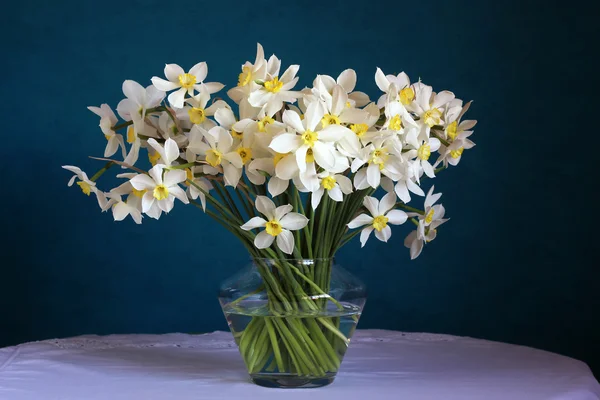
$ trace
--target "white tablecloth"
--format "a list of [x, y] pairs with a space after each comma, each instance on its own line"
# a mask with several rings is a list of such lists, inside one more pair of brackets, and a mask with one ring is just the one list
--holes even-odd
[[469, 338], [419, 333], [407, 333], [377, 330], [359, 330], [355, 335], [337, 378], [331, 386], [315, 389], [268, 389], [250, 383], [236, 346], [229, 332], [218, 332], [202, 335], [185, 334], [85, 336], [36, 342], [0, 349], [0, 400], [74, 400], [243, 399], [339, 399], [406, 400], [437, 399], [534, 400], [541, 399], [564, 400], [600, 400], [600, 386], [585, 363], [570, 358], [531, 348]]

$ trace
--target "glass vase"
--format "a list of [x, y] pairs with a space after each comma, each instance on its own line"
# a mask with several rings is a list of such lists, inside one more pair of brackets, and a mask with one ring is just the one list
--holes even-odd
[[220, 304], [253, 382], [262, 386], [280, 388], [303, 388], [324, 386], [333, 382], [357, 325], [366, 301], [366, 292], [364, 284], [346, 270], [335, 264], [333, 258], [319, 259], [264, 259], [254, 258], [252, 263], [222, 283], [219, 296]]

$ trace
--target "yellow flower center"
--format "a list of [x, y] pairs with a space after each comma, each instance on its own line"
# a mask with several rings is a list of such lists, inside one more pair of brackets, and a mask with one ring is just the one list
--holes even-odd
[[78, 181], [77, 184], [85, 195], [89, 196], [91, 192], [91, 186], [86, 182], [82, 181]]
[[266, 132], [266, 126], [275, 122], [276, 121], [272, 118], [268, 116], [266, 116], [257, 122], [258, 126], [259, 132]]
[[325, 114], [322, 119], [321, 122], [324, 128], [330, 125], [340, 125], [340, 120], [337, 116], [329, 114]]
[[282, 231], [282, 227], [279, 221], [273, 220], [266, 222], [266, 231], [269, 235], [274, 236], [275, 236], [279, 235]]
[[433, 221], [434, 214], [434, 210], [432, 207], [426, 215], [425, 217], [425, 221], [428, 225], [429, 224]]
[[186, 89], [190, 89], [193, 88], [196, 83], [196, 76], [193, 75], [188, 73], [183, 73], [185, 74], [180, 74], [178, 77], [179, 83], [182, 87]]
[[399, 116], [398, 114], [391, 118], [391, 119], [389, 123], [389, 127], [391, 130], [398, 131], [402, 129], [402, 121], [400, 115]]
[[411, 103], [414, 99], [415, 97], [415, 93], [412, 87], [408, 87], [403, 89], [399, 92], [400, 101], [403, 105], [407, 105]]
[[456, 120], [448, 125], [446, 129], [446, 133], [447, 137], [453, 141], [454, 140], [455, 140], [458, 134], [458, 123]]
[[104, 135], [106, 140], [107, 140], [107, 141], [111, 139], [112, 135]]
[[160, 153], [156, 152], [152, 153], [148, 153], [148, 157], [150, 162], [153, 166], [157, 163], [160, 158], [161, 158]]
[[278, 166], [276, 165], [285, 157], [290, 153], [276, 153], [273, 158], [273, 162], [274, 166]]
[[351, 101], [347, 101], [345, 105], [347, 108], [351, 108], [352, 106], [353, 105], [349, 102]]
[[372, 224], [373, 228], [374, 228], [378, 231], [379, 231], [383, 230], [387, 225], [388, 220], [389, 222], [389, 218], [383, 215], [381, 215], [374, 218]]
[[441, 120], [441, 116], [442, 114], [440, 110], [436, 108], [434, 108], [429, 110], [424, 113], [423, 118], [424, 123], [430, 127], [432, 127], [439, 124]]
[[328, 177], [323, 178], [321, 182], [322, 185], [324, 189], [330, 190], [334, 188], [336, 183], [336, 179], [335, 178], [331, 176], [326, 176]]
[[204, 109], [202, 108], [197, 107], [193, 107], [188, 110], [188, 114], [191, 122], [194, 124], [200, 124], [206, 120], [206, 114]]
[[162, 200], [167, 198], [169, 194], [169, 191], [167, 187], [162, 184], [155, 187], [153, 193], [153, 197], [157, 199], [158, 200]]
[[134, 188], [132, 190], [132, 194], [141, 199], [146, 192], [146, 190], [138, 190]]
[[245, 86], [251, 82], [252, 78], [252, 72], [250, 67], [249, 66], [246, 66], [242, 67], [242, 72], [239, 74], [238, 79], [238, 86]]
[[131, 144], [133, 144], [135, 141], [137, 136], [133, 125], [131, 125], [128, 127], [127, 134], [127, 142]]
[[428, 160], [431, 154], [431, 149], [429, 144], [425, 143], [419, 147], [417, 154], [417, 157], [421, 160], [426, 161]]
[[186, 175], [186, 180], [184, 183], [186, 186], [190, 186], [190, 184], [188, 181], [188, 180], [193, 181], [194, 179], [194, 175], [190, 167], [185, 169]]
[[243, 147], [239, 147], [236, 151], [240, 156], [242, 160], [243, 164], [245, 164], [252, 159], [252, 150], [249, 148]]
[[369, 164], [374, 164], [378, 165], [380, 170], [383, 170], [385, 166], [385, 162], [387, 161], [389, 157], [389, 153], [388, 153], [386, 148], [379, 148], [374, 150], [371, 154], [370, 161], [369, 159]]
[[308, 148], [307, 151], [305, 159], [306, 163], [311, 163], [315, 161], [314, 154], [312, 148]]
[[283, 82], [279, 81], [278, 77], [274, 77], [272, 80], [266, 81], [264, 82], [264, 86], [267, 91], [272, 93], [276, 93], [280, 91], [283, 85]]
[[367, 124], [363, 123], [359, 123], [361, 124], [352, 124], [350, 125], [350, 129], [359, 137], [361, 137], [366, 133], [369, 128]]
[[243, 139], [243, 132], [238, 132], [232, 129], [230, 132], [233, 138], [238, 139]]
[[216, 167], [221, 164], [222, 160], [222, 153], [219, 151], [215, 149], [211, 149], [206, 152], [206, 160], [212, 167]]
[[455, 159], [459, 158], [462, 154], [465, 148], [461, 147], [455, 150], [450, 151], [450, 156], [454, 159]]
[[311, 148], [313, 147], [315, 143], [318, 139], [318, 134], [315, 132], [308, 130], [306, 130], [302, 135], [301, 137], [305, 145], [309, 146]]

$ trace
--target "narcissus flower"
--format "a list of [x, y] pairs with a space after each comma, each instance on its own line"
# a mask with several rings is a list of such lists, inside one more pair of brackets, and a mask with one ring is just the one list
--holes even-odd
[[115, 154], [119, 147], [121, 147], [124, 159], [125, 157], [125, 146], [123, 136], [116, 133], [113, 129], [118, 120], [112, 109], [107, 104], [103, 104], [99, 107], [95, 107], [91, 106], [87, 108], [100, 117], [100, 123], [99, 125], [107, 141], [107, 144], [104, 153], [104, 157], [110, 157]]
[[291, 205], [284, 205], [276, 207], [272, 200], [265, 196], [256, 196], [256, 209], [268, 219], [254, 217], [240, 227], [244, 230], [249, 231], [256, 228], [266, 228], [255, 237], [254, 243], [257, 248], [262, 249], [270, 247], [275, 240], [280, 250], [287, 254], [292, 254], [294, 247], [294, 237], [291, 231], [302, 229], [307, 225], [309, 220], [303, 215], [298, 213], [292, 212], [293, 208]]
[[425, 210], [423, 214], [419, 214], [411, 213], [410, 216], [418, 216], [418, 225], [417, 229], [409, 234], [405, 239], [404, 244], [410, 251], [411, 259], [418, 257], [422, 251], [424, 244], [430, 242], [436, 238], [437, 234], [437, 228], [448, 220], [443, 218], [445, 214], [445, 210], [443, 206], [434, 204], [442, 195], [441, 193], [433, 194], [434, 186], [432, 186], [429, 191], [425, 199]]
[[155, 219], [157, 214], [160, 215], [160, 211], [170, 212], [174, 205], [174, 199], [177, 198], [185, 204], [189, 203], [187, 196], [179, 184], [186, 180], [186, 173], [182, 170], [169, 170], [164, 173], [165, 166], [159, 164], [150, 169], [149, 174], [139, 174], [133, 177], [130, 181], [132, 186], [137, 190], [145, 192], [142, 198], [142, 211]]
[[407, 221], [408, 216], [404, 211], [398, 210], [392, 210], [395, 205], [396, 197], [393, 193], [389, 193], [384, 196], [380, 203], [376, 198], [368, 196], [364, 198], [363, 204], [371, 215], [361, 214], [354, 219], [348, 224], [348, 228], [353, 229], [364, 226], [360, 236], [361, 247], [364, 247], [371, 233], [375, 230], [375, 235], [380, 241], [387, 242], [391, 235], [391, 229], [387, 224], [398, 225], [402, 224]]
[[154, 86], [165, 92], [177, 89], [168, 96], [169, 103], [174, 107], [179, 108], [183, 107], [186, 93], [190, 96], [194, 96], [194, 91], [200, 91], [203, 87], [209, 95], [220, 91], [225, 85], [215, 82], [204, 83], [208, 72], [208, 68], [206, 62], [200, 62], [192, 67], [187, 74], [178, 64], [166, 64], [164, 71], [167, 80], [156, 76], [151, 79]]

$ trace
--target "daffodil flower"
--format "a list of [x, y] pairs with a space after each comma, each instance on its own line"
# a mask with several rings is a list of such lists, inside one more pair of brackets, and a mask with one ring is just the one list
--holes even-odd
[[286, 254], [292, 254], [294, 247], [294, 237], [291, 231], [301, 229], [305, 227], [309, 220], [303, 215], [298, 213], [292, 212], [293, 208], [291, 205], [284, 205], [276, 207], [272, 200], [265, 196], [257, 196], [255, 201], [256, 209], [268, 219], [253, 217], [240, 228], [247, 231], [258, 228], [266, 228], [256, 235], [254, 242], [255, 246], [260, 249], [264, 249], [270, 247], [275, 240], [278, 248]]
[[419, 138], [426, 141], [430, 136], [430, 131], [432, 127], [443, 123], [443, 118], [444, 106], [456, 97], [452, 92], [444, 91], [437, 93], [433, 93], [432, 87], [419, 82], [414, 84], [416, 100], [407, 106], [410, 111], [416, 114], [419, 118], [417, 122], [421, 127], [421, 133]]
[[187, 196], [179, 184], [186, 180], [186, 173], [182, 170], [169, 170], [164, 172], [165, 166], [158, 164], [149, 170], [149, 175], [143, 174], [138, 174], [130, 180], [131, 184], [136, 190], [145, 191], [142, 200], [142, 208], [143, 212], [152, 217], [157, 219], [160, 215], [160, 211], [170, 212], [174, 205], [175, 197], [185, 204], [189, 203]]
[[422, 251], [424, 244], [430, 242], [436, 238], [437, 234], [437, 228], [448, 220], [443, 218], [445, 214], [445, 210], [443, 206], [434, 204], [442, 195], [441, 193], [433, 194], [434, 186], [432, 186], [429, 191], [425, 199], [425, 207], [424, 214], [410, 214], [410, 216], [418, 216], [419, 221], [417, 229], [409, 234], [405, 239], [404, 244], [410, 251], [411, 259], [418, 257]]
[[317, 75], [317, 78], [313, 82], [313, 87], [318, 89], [321, 93], [326, 92], [333, 95], [333, 88], [337, 85], [341, 86], [348, 97], [347, 102], [353, 107], [362, 107], [368, 104], [370, 100], [367, 94], [358, 91], [354, 91], [357, 79], [356, 72], [351, 69], [346, 69], [335, 79], [327, 75]]
[[407, 221], [408, 216], [404, 211], [398, 210], [392, 210], [396, 202], [396, 197], [394, 193], [389, 193], [384, 196], [380, 203], [375, 197], [366, 196], [362, 203], [371, 215], [361, 214], [347, 224], [348, 228], [353, 229], [364, 226], [360, 236], [361, 247], [364, 247], [371, 233], [375, 231], [376, 238], [383, 242], [387, 242], [391, 236], [391, 229], [388, 224], [396, 225], [400, 225]]
[[221, 90], [225, 85], [215, 82], [204, 83], [208, 72], [208, 68], [206, 62], [200, 62], [192, 67], [187, 73], [178, 64], [166, 64], [164, 71], [167, 80], [156, 76], [152, 77], [151, 81], [158, 89], [165, 92], [177, 89], [168, 96], [169, 103], [176, 108], [183, 108], [184, 104], [185, 95], [193, 96], [195, 90], [200, 91], [203, 87], [209, 95]]
[[222, 108], [229, 108], [228, 104], [222, 100], [218, 100], [209, 106], [207, 108], [207, 105], [210, 100], [210, 95], [205, 88], [201, 88], [200, 92], [197, 95], [190, 97], [185, 100], [186, 105], [176, 113], [179, 120], [188, 121], [193, 125], [201, 125], [204, 129], [208, 130], [217, 125], [214, 121], [208, 118], [215, 115], [216, 111]]
[[[351, 171], [356, 173], [354, 177], [354, 186], [358, 189], [366, 189], [367, 187], [378, 188], [382, 175], [390, 178], [396, 182], [400, 176], [400, 166], [402, 159], [398, 153], [390, 138], [389, 138], [376, 139], [370, 144], [361, 150], [358, 157], [353, 160], [351, 167]], [[361, 168], [366, 164], [367, 168]]]
[[413, 102], [415, 98], [415, 93], [414, 89], [411, 85], [410, 80], [406, 73], [400, 72], [397, 76], [391, 75], [385, 75], [381, 69], [377, 68], [375, 76], [375, 80], [378, 87], [384, 93], [378, 100], [377, 105], [381, 108], [385, 107], [390, 102], [389, 97], [393, 97], [404, 106], [407, 106]]
[[297, 73], [299, 69], [299, 65], [291, 65], [284, 73], [281, 77], [268, 74], [262, 85], [256, 90], [249, 94], [248, 99], [249, 103], [255, 107], [261, 107], [265, 106], [267, 114], [272, 115], [282, 108], [284, 102], [293, 103], [301, 96], [300, 92], [291, 90], [298, 81]]
[[103, 210], [107, 202], [105, 194], [96, 187], [96, 183], [92, 181], [88, 178], [87, 174], [79, 168], [75, 166], [66, 165], [61, 167], [76, 174], [68, 181], [68, 187], [70, 187], [74, 184], [76, 179], [79, 179], [76, 183], [80, 188], [85, 195], [90, 196], [92, 192], [96, 195], [98, 204]]
[[[121, 221], [130, 215], [136, 224], [142, 224], [142, 197], [145, 192], [134, 189], [130, 181], [130, 179], [138, 175], [134, 173], [123, 173], [117, 175], [117, 178], [124, 178], [128, 179], [127, 181], [115, 188], [111, 189], [107, 196], [108, 200], [102, 211], [112, 210], [113, 217], [115, 221]], [[122, 200], [123, 197], [127, 197], [125, 201]]]
[[319, 186], [316, 191], [312, 192], [311, 199], [311, 206], [316, 210], [325, 192], [333, 200], [337, 202], [343, 201], [343, 194], [349, 195], [353, 190], [351, 181], [347, 176], [340, 174], [331, 174], [326, 171], [324, 171], [318, 174]]
[[242, 72], [239, 74], [237, 86], [231, 89], [227, 92], [228, 96], [236, 103], [239, 104], [243, 99], [248, 97], [250, 93], [260, 88], [256, 81], [264, 81], [267, 73], [267, 63], [264, 57], [264, 50], [260, 43], [258, 43], [256, 57], [254, 63], [246, 62], [242, 67]]
[[164, 147], [160, 144], [153, 138], [148, 138], [147, 142], [154, 150], [160, 154], [160, 158], [156, 163], [167, 166], [171, 166], [174, 161], [178, 159], [180, 155], [180, 151], [178, 146], [174, 139], [169, 138], [165, 140]]
[[124, 159], [125, 157], [125, 146], [123, 136], [117, 133], [113, 130], [113, 126], [115, 126], [118, 120], [112, 109], [107, 104], [103, 104], [99, 107], [95, 107], [91, 106], [87, 108], [101, 118], [99, 125], [107, 141], [104, 153], [104, 157], [110, 157], [115, 154], [119, 147], [121, 147]]
[[315, 161], [318, 165], [326, 170], [330, 170], [335, 167], [337, 151], [334, 146], [335, 142], [339, 141], [346, 134], [353, 134], [349, 129], [338, 125], [330, 125], [321, 130], [317, 128], [320, 124], [325, 112], [322, 105], [318, 102], [314, 102], [309, 105], [303, 120], [300, 117], [296, 112], [287, 109], [283, 114], [283, 122], [298, 133], [284, 133], [274, 138], [270, 144], [270, 148], [281, 154], [291, 153], [295, 154], [297, 166], [302, 173], [306, 170], [307, 157], [309, 162]]
[[242, 175], [243, 160], [239, 153], [233, 147], [233, 139], [230, 133], [221, 127], [217, 126], [207, 132], [195, 125], [190, 132], [190, 140], [187, 150], [204, 157], [209, 166], [215, 172], [223, 171], [225, 184], [231, 186], [236, 187]]

